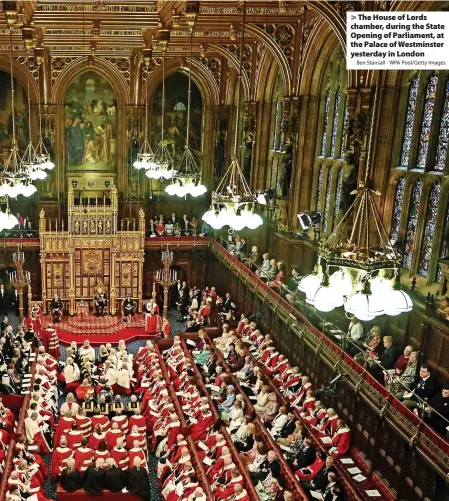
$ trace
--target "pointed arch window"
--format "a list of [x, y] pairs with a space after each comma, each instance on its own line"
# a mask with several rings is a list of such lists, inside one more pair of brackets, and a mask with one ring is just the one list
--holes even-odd
[[339, 119], [339, 113], [341, 97], [341, 91], [339, 86], [338, 88], [335, 97], [334, 110], [332, 130], [331, 147], [331, 157], [335, 157], [335, 151], [337, 135]]
[[[446, 256], [449, 252], [449, 245], [447, 242], [446, 235], [448, 235], [449, 231], [449, 205], [447, 205], [444, 226], [442, 236], [441, 250], [439, 256], [440, 259]], [[442, 270], [440, 266], [438, 265], [437, 278], [437, 280], [439, 283], [442, 277]]]
[[327, 146], [328, 133], [327, 131], [328, 127], [330, 107], [331, 95], [330, 88], [328, 88], [326, 92], [325, 99], [324, 113], [323, 124], [323, 132], [321, 150], [321, 156], [326, 156]]
[[321, 202], [322, 186], [323, 182], [324, 170], [322, 166], [320, 166], [318, 174], [317, 190], [316, 199], [316, 210], [320, 212], [321, 206]]
[[335, 228], [337, 221], [339, 208], [340, 208], [342, 189], [343, 168], [342, 165], [339, 169], [337, 177], [337, 182], [335, 199], [334, 203], [333, 222], [333, 227]]
[[426, 88], [426, 92], [424, 108], [422, 119], [418, 152], [417, 166], [423, 170], [426, 166], [427, 159], [430, 141], [431, 129], [435, 106], [435, 100], [438, 81], [438, 76], [434, 73], [430, 78]]
[[419, 77], [415, 76], [412, 80], [410, 86], [408, 96], [406, 118], [402, 142], [401, 161], [400, 165], [406, 167], [408, 166], [411, 147], [412, 137], [415, 118], [415, 114], [419, 90]]
[[435, 238], [437, 217], [441, 191], [441, 187], [439, 183], [434, 183], [431, 187], [427, 206], [427, 210], [423, 240], [421, 248], [421, 253], [418, 268], [418, 273], [423, 276], [427, 277], [429, 273], [429, 268], [432, 255], [433, 243]]
[[346, 102], [345, 106], [343, 124], [342, 138], [340, 148], [340, 158], [344, 158], [345, 149], [345, 145], [349, 123], [349, 112], [347, 107], [347, 103]]
[[440, 129], [438, 139], [436, 156], [435, 163], [435, 170], [440, 171], [444, 171], [448, 153], [449, 137], [449, 80], [445, 83], [445, 88], [444, 95], [445, 95], [442, 115], [440, 123]]
[[329, 169], [327, 179], [326, 188], [325, 201], [325, 205], [323, 219], [323, 232], [326, 233], [328, 226], [329, 213], [330, 205], [331, 190], [332, 182], [332, 169]]
[[395, 242], [399, 239], [401, 221], [403, 202], [404, 204], [405, 182], [405, 177], [401, 177], [398, 181], [396, 187], [396, 188], [391, 228], [390, 239], [391, 241]]
[[422, 181], [418, 180], [413, 187], [406, 233], [406, 237], [402, 261], [402, 266], [407, 269], [410, 269], [412, 264], [416, 233], [419, 216], [420, 204], [422, 189]]

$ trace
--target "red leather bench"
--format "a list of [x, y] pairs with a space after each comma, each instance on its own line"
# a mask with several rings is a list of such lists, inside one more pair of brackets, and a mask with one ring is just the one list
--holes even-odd
[[[78, 490], [74, 492], [68, 492], [63, 489], [58, 485], [56, 496], [57, 501], [94, 501], [98, 500], [100, 496], [87, 494], [84, 490]], [[105, 489], [100, 497], [106, 501], [140, 501], [144, 498], [130, 493], [113, 493]]]

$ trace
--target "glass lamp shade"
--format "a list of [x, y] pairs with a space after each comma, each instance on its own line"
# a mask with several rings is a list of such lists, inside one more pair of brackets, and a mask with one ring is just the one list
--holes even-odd
[[338, 295], [342, 297], [345, 296], [350, 296], [353, 292], [353, 286], [351, 278], [347, 272], [342, 269], [339, 269], [333, 273], [330, 277], [330, 285], [333, 291]]
[[0, 212], [0, 231], [2, 231], [7, 228], [8, 222], [8, 217], [1, 209]]
[[330, 312], [335, 308], [343, 305], [343, 296], [337, 293], [333, 287], [322, 285], [315, 291], [315, 293], [306, 299], [307, 303], [311, 304], [318, 310], [322, 312]]
[[385, 309], [384, 311], [385, 315], [394, 316], [411, 311], [413, 309], [413, 305], [412, 301], [410, 297], [407, 293], [402, 290], [388, 289], [390, 290], [383, 291], [382, 294]]
[[298, 290], [305, 293], [307, 297], [311, 298], [316, 291], [321, 285], [321, 277], [316, 274], [312, 273], [302, 277], [298, 285]]
[[16, 216], [11, 213], [9, 209], [8, 208], [5, 214], [6, 216], [6, 223], [5, 228], [7, 229], [11, 229], [15, 227], [19, 222]]
[[47, 177], [47, 173], [43, 170], [39, 169], [35, 169], [35, 170], [30, 171], [29, 176], [31, 180], [42, 180], [46, 178]]
[[190, 186], [189, 189], [190, 194], [194, 197], [200, 196], [206, 193], [207, 191], [207, 189], [205, 185], [201, 184], [189, 183]]
[[218, 220], [218, 216], [215, 209], [211, 208], [203, 215], [202, 219], [209, 225], [214, 229], [222, 229], [222, 224], [220, 227], [220, 221]]
[[137, 160], [133, 163], [133, 167], [137, 169], [138, 170], [143, 169], [147, 166], [146, 165], [145, 163], [140, 161], [141, 160]]
[[145, 175], [150, 179], [158, 179], [161, 177], [158, 170], [154, 168], [150, 168], [146, 171]]
[[41, 168], [49, 170], [52, 170], [55, 166], [55, 165], [51, 160], [47, 160], [41, 164]]
[[383, 295], [377, 294], [371, 294], [357, 293], [347, 299], [347, 300], [344, 304], [345, 311], [355, 316], [362, 321], [369, 321], [380, 315], [384, 314], [384, 306]]
[[179, 185], [175, 184], [170, 184], [165, 187], [165, 192], [170, 195], [177, 195], [177, 190], [179, 187]]
[[229, 223], [228, 223], [230, 227], [236, 231], [240, 231], [245, 227], [246, 223], [244, 216], [235, 214], [234, 216], [230, 218]]
[[10, 184], [6, 182], [3, 182], [0, 186], [0, 196], [8, 196], [8, 195], [10, 188]]
[[383, 293], [387, 290], [389, 289], [390, 281], [379, 275], [371, 280], [370, 281], [371, 291], [375, 294], [379, 293]]
[[21, 187], [21, 193], [24, 197], [28, 197], [35, 193], [37, 190], [37, 188], [31, 183], [27, 184], [22, 184]]

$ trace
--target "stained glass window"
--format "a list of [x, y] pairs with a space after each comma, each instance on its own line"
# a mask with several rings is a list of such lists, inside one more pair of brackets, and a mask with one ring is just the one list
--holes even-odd
[[344, 158], [345, 148], [345, 144], [347, 135], [347, 131], [349, 126], [349, 112], [346, 104], [345, 107], [343, 125], [342, 138], [340, 150], [340, 158]]
[[446, 161], [448, 152], [449, 136], [449, 81], [447, 81], [445, 88], [445, 94], [443, 110], [440, 123], [440, 129], [437, 146], [437, 150], [435, 162], [435, 170], [440, 171], [444, 171]]
[[[449, 246], [445, 241], [445, 237], [449, 231], [449, 205], [446, 210], [446, 214], [442, 237], [441, 249], [439, 257], [440, 259], [446, 256], [449, 252]], [[440, 266], [438, 264], [437, 278], [437, 282], [440, 282], [442, 277], [442, 270]]]
[[325, 233], [327, 230], [328, 224], [328, 220], [330, 204], [331, 189], [332, 179], [332, 170], [330, 169], [328, 173], [327, 181], [326, 185], [325, 204], [323, 220], [323, 232]]
[[402, 209], [404, 200], [405, 184], [405, 177], [401, 177], [398, 181], [396, 187], [396, 188], [391, 228], [390, 238], [393, 242], [397, 241], [399, 237], [401, 221]]
[[441, 192], [441, 185], [436, 183], [432, 185], [429, 196], [429, 200], [427, 206], [427, 211], [421, 252], [418, 269], [418, 273], [423, 276], [427, 277], [428, 275], [430, 262], [432, 255], [433, 241], [434, 243], [436, 228], [436, 222], [438, 213], [438, 209]]
[[339, 172], [338, 170], [337, 182], [335, 199], [334, 206], [333, 227], [335, 227], [337, 222], [338, 213], [341, 201], [342, 187], [343, 167], [340, 167]]
[[424, 108], [422, 119], [420, 137], [418, 152], [417, 166], [424, 169], [426, 165], [427, 157], [430, 141], [431, 128], [435, 105], [435, 98], [438, 81], [438, 75], [433, 74], [430, 78], [426, 88], [426, 92]]
[[322, 187], [324, 171], [323, 167], [320, 167], [319, 170], [318, 176], [317, 191], [316, 208], [317, 212], [321, 210], [321, 201]]
[[406, 116], [405, 125], [402, 144], [401, 161], [400, 166], [408, 167], [414, 123], [416, 106], [418, 97], [419, 85], [419, 77], [415, 76], [411, 82], [409, 90]]
[[328, 89], [326, 93], [325, 100], [324, 118], [323, 123], [323, 133], [321, 149], [321, 156], [325, 156], [326, 154], [327, 138], [327, 133], [329, 117], [330, 103], [330, 89]]
[[331, 157], [335, 157], [335, 148], [337, 135], [338, 123], [340, 103], [341, 97], [341, 92], [339, 87], [336, 92], [334, 110], [333, 122], [332, 127], [331, 152]]
[[410, 269], [412, 263], [413, 253], [415, 246], [415, 239], [417, 226], [419, 217], [421, 193], [422, 193], [422, 181], [418, 180], [415, 184], [412, 191], [412, 195], [410, 203], [409, 215], [407, 225], [406, 237], [402, 262], [402, 266], [407, 269]]

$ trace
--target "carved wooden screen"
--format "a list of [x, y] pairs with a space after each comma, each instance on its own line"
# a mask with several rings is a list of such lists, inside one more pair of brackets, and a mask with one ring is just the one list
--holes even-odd
[[46, 282], [47, 298], [50, 299], [56, 294], [63, 300], [68, 300], [69, 296], [69, 288], [70, 284], [69, 271], [69, 263], [68, 258], [61, 257], [54, 260], [48, 260], [46, 263]]
[[137, 297], [138, 293], [139, 262], [123, 261], [118, 260], [116, 264], [116, 276], [115, 281], [117, 299], [124, 299], [128, 293], [133, 297]]
[[108, 295], [110, 294], [110, 249], [75, 249], [75, 293], [76, 299], [83, 299], [87, 300], [92, 299], [95, 294], [95, 289], [101, 282], [104, 286], [105, 290]]

